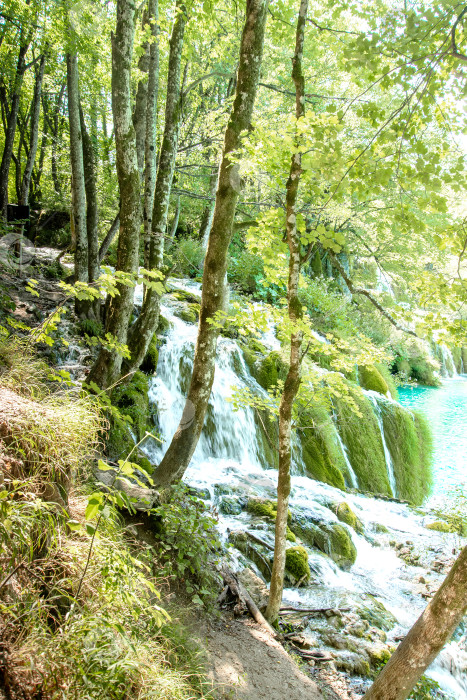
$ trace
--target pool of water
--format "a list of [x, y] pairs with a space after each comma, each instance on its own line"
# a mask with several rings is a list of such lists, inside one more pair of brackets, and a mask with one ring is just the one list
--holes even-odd
[[428, 420], [432, 429], [434, 442], [433, 465], [434, 484], [430, 502], [443, 500], [458, 487], [464, 487], [467, 491], [467, 376], [462, 376], [444, 381], [441, 387], [400, 387], [399, 392], [400, 403], [410, 410], [416, 410], [424, 414]]

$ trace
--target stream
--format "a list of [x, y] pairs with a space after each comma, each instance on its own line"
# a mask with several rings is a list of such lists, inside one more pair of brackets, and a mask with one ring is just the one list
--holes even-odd
[[[314, 549], [308, 558], [313, 578], [306, 587], [284, 589], [284, 604], [311, 607], [344, 608], [358, 609], [379, 601], [397, 620], [387, 634], [387, 641], [397, 643], [425, 607], [431, 590], [435, 590], [443, 579], [451, 560], [445, 556], [463, 546], [458, 535], [428, 530], [424, 525], [435, 518], [416, 512], [402, 503], [343, 491], [301, 475], [300, 464], [296, 463], [292, 477], [291, 510], [324, 523], [334, 523], [338, 520], [330, 504], [346, 502], [364, 525], [361, 534], [347, 528], [358, 552], [355, 563], [348, 572], [340, 569], [331, 558]], [[253, 410], [248, 407], [236, 411], [229, 400], [235, 386], [253, 386], [258, 393], [264, 392], [250, 374], [236, 341], [221, 337], [218, 343], [218, 359], [206, 425], [185, 478], [190, 485], [204, 491], [204, 498], [218, 513], [220, 532], [226, 541], [231, 530], [252, 530], [270, 545], [274, 544], [272, 527], [245, 511], [229, 514], [221, 505], [225, 494], [246, 498], [253, 496], [275, 499], [277, 471], [261, 467], [261, 443]], [[467, 456], [467, 413], [465, 409], [467, 394], [467, 380], [460, 378], [446, 382], [440, 389], [402, 389], [399, 395], [404, 406], [423, 409], [430, 419], [436, 440], [434, 498], [443, 494], [454, 485], [462, 482]], [[165, 443], [161, 447], [155, 441], [144, 449], [153, 463], [159, 461], [178, 424], [184, 406], [198, 326], [185, 322], [175, 315], [177, 303], [166, 300], [161, 311], [171, 324], [165, 344], [161, 345], [157, 373], [151, 380], [150, 398], [157, 406], [158, 420], [157, 427]], [[467, 650], [465, 639], [458, 636], [442, 652], [427, 673], [454, 699], [467, 700]], [[232, 557], [239, 569], [247, 566], [259, 572], [239, 551], [231, 549]], [[173, 285], [199, 296], [199, 284], [176, 280]], [[345, 448], [338, 434], [337, 438], [345, 454]]]

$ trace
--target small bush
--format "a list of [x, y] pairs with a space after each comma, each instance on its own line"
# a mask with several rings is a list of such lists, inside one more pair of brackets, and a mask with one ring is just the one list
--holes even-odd
[[242, 293], [253, 295], [257, 294], [261, 282], [264, 278], [264, 266], [261, 257], [246, 250], [243, 250], [234, 257], [230, 258], [228, 270], [228, 281], [239, 289]]

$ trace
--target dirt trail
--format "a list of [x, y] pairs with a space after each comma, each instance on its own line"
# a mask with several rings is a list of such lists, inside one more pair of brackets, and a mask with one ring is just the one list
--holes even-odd
[[207, 647], [210, 671], [209, 675], [217, 690], [217, 699], [222, 700], [325, 700], [325, 697], [314, 681], [301, 672], [296, 664], [279, 643], [265, 630], [251, 620], [239, 620], [231, 619], [206, 627], [201, 633], [204, 643]]

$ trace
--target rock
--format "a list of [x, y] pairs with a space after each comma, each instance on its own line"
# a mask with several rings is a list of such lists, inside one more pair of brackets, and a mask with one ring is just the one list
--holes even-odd
[[[126, 494], [135, 509], [143, 511], [149, 510], [159, 503], [159, 494], [156, 490], [144, 487], [139, 484], [130, 476], [125, 475], [124, 479], [117, 476], [118, 468], [113, 468], [103, 471], [97, 468], [95, 471], [95, 478], [109, 490], [114, 491], [119, 491]], [[135, 476], [139, 479], [144, 478], [144, 474], [138, 470], [135, 470]]]
[[358, 615], [363, 619], [368, 621], [372, 626], [385, 631], [390, 631], [397, 623], [397, 621], [393, 614], [387, 610], [383, 604], [371, 595], [367, 595], [368, 605], [363, 605], [358, 611]]
[[189, 486], [187, 490], [189, 494], [200, 499], [201, 500], [210, 500], [211, 496], [210, 492], [208, 488], [203, 488], [191, 486]]
[[349, 569], [356, 560], [357, 552], [347, 528], [338, 523], [326, 521], [322, 518], [302, 509], [294, 508], [291, 515], [290, 525], [292, 530], [303, 540], [305, 544], [318, 549], [329, 556], [339, 566], [343, 569]]
[[384, 534], [389, 533], [389, 529], [385, 526], [383, 524], [377, 523], [373, 523], [372, 526], [373, 530], [377, 533]]
[[191, 303], [187, 305], [174, 310], [174, 315], [180, 318], [186, 322], [194, 324], [198, 321], [199, 317], [199, 313], [200, 307], [199, 303]]
[[258, 567], [258, 569], [266, 581], [270, 581], [271, 577], [272, 565], [273, 558], [272, 553], [269, 549], [263, 547], [249, 536], [247, 532], [240, 530], [234, 530], [229, 533], [228, 538], [230, 543]]
[[268, 589], [263, 580], [256, 575], [251, 568], [247, 567], [241, 571], [238, 577], [240, 581], [246, 589], [258, 607], [262, 612], [267, 606], [269, 594]]
[[232, 496], [225, 496], [220, 499], [219, 505], [219, 511], [226, 515], [239, 515], [242, 511], [242, 506], [239, 500]]
[[308, 561], [308, 554], [305, 548], [301, 546], [287, 548], [286, 553], [285, 566], [286, 572], [291, 579], [297, 583], [300, 581], [306, 582], [311, 578], [311, 573]]
[[335, 512], [338, 519], [354, 529], [359, 534], [363, 533], [364, 529], [363, 524], [355, 514], [350, 507], [346, 502], [342, 502], [335, 507]]
[[351, 674], [355, 674], [366, 677], [370, 676], [370, 665], [368, 659], [365, 654], [357, 653], [359, 652], [343, 651], [338, 654], [334, 660], [335, 667], [340, 670]]

